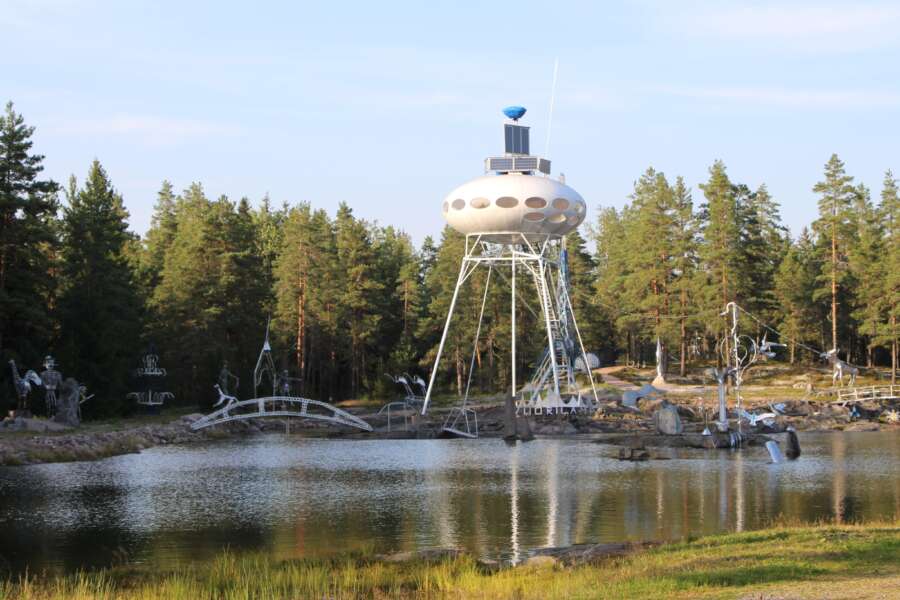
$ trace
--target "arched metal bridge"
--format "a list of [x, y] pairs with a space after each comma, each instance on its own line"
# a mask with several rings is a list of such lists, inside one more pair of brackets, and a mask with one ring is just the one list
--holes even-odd
[[358, 417], [324, 402], [305, 398], [285, 396], [271, 396], [232, 402], [194, 422], [191, 426], [191, 430], [198, 430], [222, 423], [266, 417], [289, 417], [311, 419], [357, 428], [366, 431], [372, 431], [372, 426]]
[[834, 402], [844, 405], [852, 402], [867, 401], [890, 400], [896, 400], [900, 399], [900, 385], [894, 385], [887, 384], [859, 387], [835, 388], [837, 398]]

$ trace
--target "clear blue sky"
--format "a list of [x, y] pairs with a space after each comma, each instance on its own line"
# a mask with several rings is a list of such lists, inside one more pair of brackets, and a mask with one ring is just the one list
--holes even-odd
[[765, 181], [794, 233], [814, 219], [817, 201], [811, 190], [831, 152], [838, 152], [852, 174], [878, 194], [885, 169], [900, 173], [900, 6], [895, 2], [450, 2], [107, 2], [55, 0], [0, 0], [0, 99], [10, 99], [36, 129], [36, 150], [46, 155], [46, 173], [63, 183], [72, 172], [82, 178], [91, 160], [98, 157], [125, 198], [135, 231], [145, 231], [161, 181], [168, 178], [179, 190], [198, 180], [210, 196], [248, 197], [256, 203], [267, 192], [276, 203], [306, 201], [333, 212], [343, 199], [362, 217], [406, 229], [417, 243], [443, 226], [439, 207], [446, 192], [482, 171], [482, 158], [501, 149], [501, 107], [515, 103], [528, 107], [534, 149], [544, 152], [553, 61], [561, 61], [550, 153], [554, 169], [587, 199], [593, 217], [600, 206], [621, 206], [641, 172], [651, 165], [671, 177], [683, 175], [701, 200], [700, 184], [714, 159], [724, 159], [732, 179], [756, 187]]

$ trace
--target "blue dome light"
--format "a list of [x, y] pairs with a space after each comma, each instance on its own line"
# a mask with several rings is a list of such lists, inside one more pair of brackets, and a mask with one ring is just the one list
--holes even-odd
[[516, 121], [522, 117], [526, 112], [526, 108], [521, 106], [510, 106], [503, 109], [504, 115], [513, 120]]

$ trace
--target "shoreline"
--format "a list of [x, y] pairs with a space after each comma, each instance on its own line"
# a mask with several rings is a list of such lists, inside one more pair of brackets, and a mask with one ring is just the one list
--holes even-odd
[[[441, 420], [438, 412], [419, 425], [418, 431], [386, 431], [375, 415], [365, 414], [377, 428], [372, 432], [364, 432], [312, 422], [294, 425], [291, 419], [277, 418], [235, 422], [198, 431], [191, 430], [189, 425], [202, 416], [199, 412], [183, 415], [161, 423], [131, 422], [127, 419], [113, 422], [111, 430], [91, 426], [61, 431], [41, 431], [42, 420], [34, 420], [36, 431], [0, 431], [0, 467], [80, 461], [89, 461], [138, 452], [152, 447], [176, 444], [190, 444], [236, 436], [280, 432], [306, 437], [326, 437], [352, 440], [433, 438], [439, 433]], [[698, 422], [686, 414], [685, 433], [676, 435], [662, 435], [651, 429], [652, 417], [647, 410], [634, 412], [611, 405], [602, 406], [594, 418], [532, 418], [532, 430], [537, 437], [580, 437], [595, 443], [634, 447], [705, 447], [691, 440], [699, 436]], [[802, 417], [792, 417], [784, 420], [781, 426], [792, 425], [800, 432], [879, 431], [887, 429], [900, 431], [900, 427], [864, 421], [838, 422], [831, 416], [824, 422]], [[502, 406], [478, 406], [481, 437], [487, 439], [502, 439]], [[771, 436], [780, 436], [780, 431], [765, 431], [751, 434], [764, 443]]]
[[226, 550], [213, 559], [159, 571], [150, 564], [132, 564], [64, 575], [27, 575], [0, 581], [0, 598], [42, 600], [68, 598], [171, 599], [175, 600], [232, 597], [275, 598], [365, 598], [571, 598], [575, 597], [658, 598], [879, 598], [900, 596], [900, 522], [847, 525], [774, 525], [761, 530], [713, 535], [666, 544], [589, 544], [536, 551], [514, 567], [483, 560], [450, 548], [372, 556], [353, 554], [321, 559], [278, 559], [264, 553], [234, 553]]

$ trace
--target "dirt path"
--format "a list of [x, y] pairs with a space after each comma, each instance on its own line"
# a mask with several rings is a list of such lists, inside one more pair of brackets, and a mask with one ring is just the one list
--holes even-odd
[[608, 367], [602, 367], [597, 370], [602, 376], [604, 382], [617, 388], [623, 391], [640, 389], [638, 388], [640, 387], [621, 379], [613, 374], [625, 368], [624, 366], [610, 366]]

